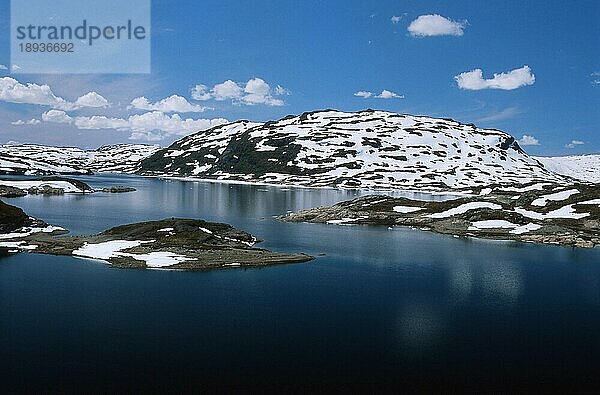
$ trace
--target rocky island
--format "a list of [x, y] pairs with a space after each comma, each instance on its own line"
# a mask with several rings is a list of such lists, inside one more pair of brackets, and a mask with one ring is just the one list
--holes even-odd
[[[98, 192], [84, 182], [76, 179], [59, 176], [51, 176], [49, 177], [24, 177], [0, 178], [0, 197], [19, 197], [29, 195], [62, 195], [66, 193], [84, 194]], [[123, 193], [137, 191], [132, 187], [118, 185], [103, 188], [98, 191], [108, 193]]]
[[593, 247], [600, 244], [600, 184], [557, 184], [548, 183], [532, 183], [518, 186], [494, 185], [463, 191], [466, 196], [444, 201], [424, 201], [379, 195], [370, 195], [339, 203], [332, 206], [314, 208], [278, 217], [282, 221], [324, 223], [342, 225], [382, 225], [389, 226], [404, 225], [451, 235], [564, 245], [578, 247]]
[[243, 267], [257, 267], [277, 264], [294, 263], [310, 261], [313, 257], [303, 254], [278, 253], [253, 247], [259, 240], [248, 233], [237, 229], [227, 224], [209, 222], [201, 220], [173, 218], [118, 226], [94, 235], [55, 237], [69, 232], [65, 229], [47, 224], [28, 216], [19, 208], [0, 202], [0, 256], [29, 251], [43, 254], [62, 255], [102, 260], [114, 267], [123, 268], [186, 270], [204, 270]]

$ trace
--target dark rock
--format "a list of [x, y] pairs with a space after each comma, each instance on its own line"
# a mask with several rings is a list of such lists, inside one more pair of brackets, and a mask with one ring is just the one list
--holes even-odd
[[112, 186], [110, 187], [106, 187], [101, 189], [101, 192], [112, 193], [120, 193], [131, 192], [136, 191], [136, 189], [132, 187], [120, 186]]
[[10, 186], [0, 185], [0, 197], [5, 197], [10, 198], [15, 197], [19, 197], [27, 195], [27, 194], [28, 193], [21, 189], [14, 187]]
[[0, 233], [10, 233], [19, 228], [33, 224], [32, 223], [32, 219], [19, 208], [5, 203], [0, 200]]
[[26, 191], [30, 194], [32, 194], [39, 195], [37, 194], [48, 195], [63, 195], [64, 193], [64, 189], [62, 188], [57, 188], [45, 185], [44, 186], [38, 187], [31, 187]]

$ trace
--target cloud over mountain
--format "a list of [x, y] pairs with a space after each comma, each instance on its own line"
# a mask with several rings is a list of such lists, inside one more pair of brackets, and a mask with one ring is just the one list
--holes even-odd
[[358, 91], [354, 93], [354, 96], [364, 98], [376, 98], [385, 99], [400, 98], [400, 99], [404, 98], [404, 95], [400, 95], [392, 91], [385, 89], [379, 94], [374, 94], [373, 92], [367, 91]]
[[193, 112], [204, 112], [209, 108], [207, 107], [192, 104], [182, 96], [173, 95], [152, 104], [146, 97], [137, 97], [131, 101], [130, 106], [132, 108], [151, 111], [158, 111], [167, 113], [172, 112], [178, 112], [182, 113]]
[[123, 131], [131, 132], [130, 139], [152, 141], [159, 141], [169, 136], [174, 135], [180, 136], [217, 126], [229, 122], [224, 118], [209, 119], [201, 119], [183, 118], [178, 114], [169, 115], [159, 111], [148, 112], [141, 114], [131, 115], [126, 118], [110, 117], [102, 115], [70, 117], [65, 111], [59, 110], [50, 110], [41, 115], [44, 122], [73, 124], [77, 129], [92, 130], [113, 129]]
[[215, 85], [210, 89], [204, 84], [199, 84], [194, 87], [191, 92], [192, 98], [199, 101], [214, 100], [218, 101], [231, 100], [236, 104], [251, 105], [284, 106], [284, 100], [273, 96], [289, 95], [289, 91], [278, 84], [275, 89], [271, 89], [270, 85], [261, 78], [253, 78], [244, 83], [240, 83], [229, 80], [223, 82]]
[[523, 135], [521, 139], [519, 140], [518, 141], [519, 144], [523, 146], [535, 146], [540, 145], [539, 140], [536, 138], [532, 136], [528, 135]]

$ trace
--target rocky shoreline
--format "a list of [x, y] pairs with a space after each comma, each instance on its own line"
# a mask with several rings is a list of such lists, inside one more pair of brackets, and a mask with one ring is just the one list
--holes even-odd
[[504, 240], [509, 240], [589, 248], [600, 244], [600, 184], [570, 184], [532, 183], [516, 187], [496, 185], [472, 189], [470, 195], [446, 201], [424, 201], [378, 195], [370, 195], [339, 203], [332, 206], [314, 208], [278, 217], [282, 221], [322, 223], [341, 225], [382, 225], [389, 226], [402, 225], [452, 235]]

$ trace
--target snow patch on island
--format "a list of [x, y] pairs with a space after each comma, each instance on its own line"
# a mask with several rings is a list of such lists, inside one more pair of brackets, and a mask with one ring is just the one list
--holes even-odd
[[509, 229], [513, 229], [509, 232], [512, 234], [522, 234], [537, 230], [543, 226], [537, 224], [531, 223], [525, 225], [521, 225], [515, 224], [505, 220], [486, 220], [480, 221], [472, 222], [468, 230], [495, 229], [502, 228]]
[[472, 210], [484, 208], [495, 210], [501, 210], [502, 206], [494, 203], [486, 202], [471, 202], [465, 203], [457, 207], [438, 213], [430, 214], [426, 217], [435, 218], [444, 218], [465, 213], [466, 212]]
[[73, 251], [73, 255], [82, 256], [90, 258], [101, 259], [106, 260], [118, 256], [120, 251], [142, 245], [153, 241], [129, 240], [115, 240], [106, 242], [92, 244], [86, 243], [78, 249]]
[[538, 220], [553, 219], [563, 218], [568, 219], [579, 219], [587, 217], [591, 214], [589, 213], [577, 213], [573, 207], [576, 204], [571, 204], [549, 212], [547, 213], [541, 213], [524, 209], [519, 207], [515, 208], [515, 212], [521, 214], [522, 216]]
[[566, 190], [551, 194], [542, 196], [543, 197], [538, 198], [531, 202], [531, 205], [536, 206], [542, 206], [542, 207], [546, 205], [548, 201], [560, 201], [565, 200], [574, 195], [579, 193], [579, 190], [575, 189]]
[[424, 208], [412, 206], [394, 206], [393, 209], [395, 212], [402, 213], [410, 213], [422, 210]]
[[10, 239], [21, 238], [29, 236], [36, 233], [51, 233], [55, 231], [64, 231], [65, 229], [61, 227], [50, 225], [42, 228], [38, 227], [25, 227], [21, 228], [14, 232], [4, 234], [0, 234], [0, 239]]
[[162, 268], [174, 265], [186, 261], [194, 259], [175, 253], [162, 251], [158, 252], [152, 252], [145, 254], [138, 254], [122, 252], [125, 250], [136, 247], [146, 243], [151, 243], [155, 240], [144, 241], [140, 240], [114, 240], [112, 241], [97, 243], [86, 243], [78, 249], [73, 251], [73, 255], [95, 259], [108, 260], [115, 257], [130, 257], [136, 260], [143, 261], [147, 267], [154, 268]]

